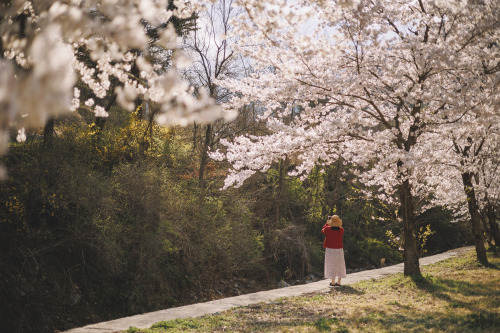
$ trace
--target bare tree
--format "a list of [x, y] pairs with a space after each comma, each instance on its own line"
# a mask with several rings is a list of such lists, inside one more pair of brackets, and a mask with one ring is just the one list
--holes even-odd
[[[238, 77], [247, 72], [244, 59], [235, 55], [233, 49], [236, 39], [228, 36], [231, 31], [231, 20], [239, 14], [240, 9], [233, 7], [233, 0], [220, 0], [214, 3], [207, 4], [206, 11], [200, 14], [196, 22], [194, 31], [185, 37], [185, 49], [188, 53], [193, 63], [185, 72], [186, 77], [196, 89], [207, 89], [211, 97], [215, 99], [216, 103], [220, 104], [229, 99], [231, 95], [228, 89], [218, 86], [216, 81], [225, 77]], [[252, 115], [253, 108], [249, 107], [242, 110], [237, 118], [231, 122], [221, 120], [204, 125], [193, 123], [193, 151], [199, 150], [200, 158], [198, 177], [201, 190], [205, 188], [205, 170], [209, 160], [208, 151], [223, 138], [236, 135], [244, 131], [255, 123], [254, 118], [250, 121], [248, 117]]]

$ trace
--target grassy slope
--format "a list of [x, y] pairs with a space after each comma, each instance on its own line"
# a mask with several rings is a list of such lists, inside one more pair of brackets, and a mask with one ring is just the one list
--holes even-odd
[[433, 265], [422, 267], [423, 278], [415, 279], [398, 274], [381, 279], [363, 282], [330, 290], [330, 292], [282, 299], [249, 307], [241, 307], [216, 315], [209, 315], [199, 318], [168, 321], [158, 323], [148, 330], [131, 328], [127, 332], [159, 333], [168, 332], [319, 332], [323, 331], [342, 332], [500, 332], [500, 258], [490, 254], [489, 258], [492, 266], [488, 268], [481, 267], [477, 262], [474, 251], [470, 251], [458, 257], [443, 261]]

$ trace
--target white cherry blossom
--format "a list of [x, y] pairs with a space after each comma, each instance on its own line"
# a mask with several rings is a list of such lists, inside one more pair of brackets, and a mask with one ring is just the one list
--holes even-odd
[[[79, 105], [80, 92], [76, 87], [77, 80], [81, 80], [95, 96], [93, 107], [96, 114], [104, 115], [100, 101], [116, 88], [118, 102], [127, 109], [133, 108], [132, 100], [139, 96], [147, 95], [156, 102], [161, 103], [163, 112], [162, 123], [181, 123], [195, 119], [200, 122], [210, 121], [225, 116], [220, 109], [213, 107], [213, 101], [207, 97], [196, 101], [187, 84], [183, 83], [178, 69], [186, 66], [185, 59], [179, 55], [174, 56], [168, 69], [155, 67], [146, 60], [150, 52], [151, 42], [144, 28], [146, 24], [153, 27], [165, 23], [174, 15], [179, 18], [188, 18], [196, 11], [202, 10], [203, 0], [173, 1], [177, 9], [168, 11], [169, 0], [80, 0], [64, 1], [42, 0], [32, 1], [12, 0], [0, 3], [0, 150], [4, 151], [7, 144], [7, 133], [10, 128], [26, 128], [42, 126], [48, 118], [76, 110]], [[178, 47], [178, 37], [171, 25], [162, 31], [157, 46], [166, 48], [165, 55]], [[130, 71], [135, 63], [140, 69], [140, 75], [134, 76]], [[93, 64], [81, 58], [83, 54], [88, 54]], [[111, 83], [113, 77], [119, 82], [115, 88]]]
[[[452, 137], [466, 139], [462, 133], [470, 132], [474, 141], [485, 135], [477, 130], [489, 127], [499, 113], [500, 49], [497, 44], [500, 36], [500, 3], [496, 1], [468, 1], [465, 7], [461, 1], [442, 2], [419, 0], [395, 1], [383, 0], [375, 1], [268, 1], [240, 1], [246, 16], [239, 19], [241, 42], [237, 51], [253, 60], [253, 74], [242, 80], [228, 79], [218, 83], [238, 93], [224, 108], [235, 109], [256, 102], [262, 109], [262, 119], [266, 120], [270, 134], [262, 137], [245, 136], [226, 143], [226, 158], [233, 166], [224, 186], [240, 185], [255, 172], [265, 170], [273, 161], [292, 156], [299, 162], [293, 175], [307, 175], [316, 164], [330, 164], [340, 157], [367, 170], [358, 175], [365, 184], [380, 187], [378, 195], [399, 204], [405, 239], [405, 274], [419, 273], [414, 240], [416, 214], [427, 206], [419, 206], [418, 198], [425, 198], [438, 189], [429, 179], [436, 178], [432, 165], [456, 163], [462, 169], [472, 164], [463, 162], [448, 151], [453, 148]], [[298, 16], [299, 11], [279, 9], [287, 6], [298, 5], [306, 14], [311, 6], [316, 11], [305, 19]], [[275, 16], [277, 12], [286, 13], [279, 19]], [[308, 31], [315, 31], [314, 37], [307, 36]], [[456, 176], [445, 180], [453, 183]], [[306, 22], [314, 27], [304, 28]], [[256, 30], [249, 34], [250, 27]]]

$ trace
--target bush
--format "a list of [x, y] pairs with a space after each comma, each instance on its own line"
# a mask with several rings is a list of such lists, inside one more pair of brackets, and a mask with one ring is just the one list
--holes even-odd
[[312, 270], [308, 237], [304, 234], [305, 228], [297, 225], [289, 225], [288, 227], [281, 229], [270, 231], [267, 236], [265, 242], [266, 246], [266, 250], [265, 254], [268, 261], [268, 266], [273, 268], [277, 275], [289, 280], [293, 278], [301, 278]]
[[[104, 159], [91, 148], [94, 143], [91, 137], [67, 134], [57, 138], [50, 147], [36, 140], [12, 146], [4, 161], [9, 171], [9, 179], [0, 184], [0, 309], [0, 331], [17, 332], [49, 332], [138, 313], [217, 297], [214, 287], [235, 277], [263, 277], [262, 242], [258, 233], [250, 228], [251, 214], [244, 199], [234, 193], [226, 192], [204, 198], [200, 196], [196, 182], [183, 180], [164, 164], [164, 160], [151, 153], [131, 161], [126, 158]], [[112, 154], [119, 154], [120, 149], [114, 149]]]
[[360, 267], [380, 267], [381, 259], [385, 258], [385, 264], [395, 264], [402, 261], [402, 257], [401, 253], [391, 247], [386, 243], [374, 238], [369, 237], [356, 242], [355, 248], [349, 248], [346, 257], [346, 262], [356, 263]]
[[433, 254], [442, 252], [469, 244], [473, 244], [473, 237], [471, 232], [470, 221], [466, 220], [458, 221], [455, 222], [452, 212], [441, 207], [434, 207], [425, 212], [418, 217], [419, 225], [423, 225], [427, 224], [434, 233], [429, 236], [426, 243], [426, 254]]

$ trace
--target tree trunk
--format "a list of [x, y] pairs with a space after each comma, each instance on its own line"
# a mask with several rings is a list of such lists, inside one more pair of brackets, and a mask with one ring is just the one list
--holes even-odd
[[278, 171], [278, 185], [277, 189], [276, 208], [276, 227], [280, 225], [279, 224], [281, 217], [282, 213], [281, 209], [282, 201], [283, 183], [284, 177], [283, 173], [284, 167], [284, 160], [280, 158], [279, 162]]
[[495, 211], [493, 205], [489, 204], [488, 204], [486, 208], [486, 213], [488, 220], [491, 234], [495, 243], [495, 246], [500, 247], [500, 232], [498, 226], [496, 222], [496, 216]]
[[462, 174], [464, 189], [465, 193], [467, 197], [468, 207], [471, 218], [472, 232], [474, 237], [474, 241], [476, 249], [477, 258], [482, 265], [487, 265], [488, 263], [484, 241], [483, 231], [481, 223], [481, 218], [477, 201], [475, 196], [475, 192], [472, 181], [473, 173], [467, 172]]
[[337, 214], [342, 217], [343, 215], [343, 209], [342, 200], [344, 196], [340, 185], [341, 181], [341, 177], [343, 170], [342, 158], [340, 157], [335, 164], [334, 168], [334, 172], [328, 172], [328, 178], [325, 185], [326, 189], [325, 190], [331, 193], [329, 196], [332, 199], [327, 201], [327, 203], [331, 208], [329, 215]]
[[198, 126], [195, 121], [193, 124], [193, 147], [192, 149], [193, 153], [196, 152], [197, 144], [197, 137], [198, 133], [197, 132]]
[[5, 58], [4, 53], [3, 43], [3, 39], [1, 37], [0, 39], [0, 59], [1, 59]]
[[53, 140], [54, 135], [55, 123], [55, 119], [56, 118], [53, 117], [49, 118], [44, 127], [43, 134], [43, 139], [44, 145], [51, 145]]
[[199, 184], [201, 189], [205, 189], [205, 183], [204, 174], [205, 168], [208, 162], [208, 148], [209, 150], [212, 134], [212, 125], [208, 124], [206, 128], [205, 135], [205, 139], [203, 143], [203, 147], [202, 147], [200, 163], [199, 172]]
[[489, 229], [489, 226], [487, 222], [487, 217], [480, 212], [481, 216], [481, 220], [484, 234], [485, 239], [487, 243], [490, 247], [494, 246], [493, 242], [492, 244], [493, 236], [492, 238], [492, 233]]
[[419, 256], [415, 233], [415, 222], [414, 203], [414, 199], [411, 193], [411, 185], [409, 180], [404, 180], [402, 184], [398, 186], [398, 193], [401, 205], [400, 212], [403, 222], [403, 246], [404, 250], [403, 254], [404, 266], [404, 276], [410, 276], [421, 275], [419, 264]]

